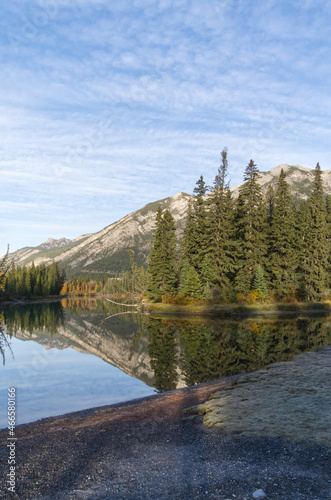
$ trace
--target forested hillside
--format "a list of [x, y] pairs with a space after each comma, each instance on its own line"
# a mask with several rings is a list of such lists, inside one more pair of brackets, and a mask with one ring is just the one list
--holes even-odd
[[260, 175], [257, 167], [251, 159], [245, 170], [244, 183], [239, 187], [238, 198], [234, 200], [226, 180], [228, 167], [226, 148], [222, 153], [222, 162], [211, 189], [207, 188], [202, 175], [197, 182], [193, 200], [189, 207], [184, 232], [178, 249], [176, 244], [175, 223], [169, 210], [163, 211], [159, 209], [156, 216], [156, 227], [149, 257], [147, 293], [150, 300], [182, 303], [195, 299], [233, 301], [309, 300], [318, 300], [330, 298], [331, 197], [324, 195], [321, 167], [318, 163], [315, 168], [311, 192], [308, 198], [295, 205], [289, 189], [285, 172], [281, 168], [275, 189], [270, 184], [264, 195], [259, 181]]

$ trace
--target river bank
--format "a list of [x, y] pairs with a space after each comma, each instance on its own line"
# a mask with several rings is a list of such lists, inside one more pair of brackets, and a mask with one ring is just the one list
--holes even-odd
[[[18, 455], [17, 474], [17, 498], [50, 500], [69, 499], [184, 499], [251, 499], [256, 490], [262, 489], [269, 500], [324, 500], [331, 498], [330, 429], [330, 372], [331, 348], [325, 348], [316, 352], [300, 355], [292, 362], [273, 365], [268, 369], [249, 374], [169, 392], [135, 401], [83, 411], [19, 426], [16, 430]], [[212, 413], [205, 410], [207, 404], [218, 401], [214, 408], [225, 416], [220, 427], [202, 420]], [[5, 485], [7, 456], [7, 430], [0, 431], [2, 475]], [[262, 414], [261, 404], [269, 407], [268, 399], [270, 393], [274, 402], [273, 431], [267, 425], [270, 413]], [[280, 401], [286, 401], [288, 408], [275, 411]], [[3, 487], [0, 497], [13, 499]], [[275, 385], [284, 392], [274, 398]], [[255, 414], [248, 411], [247, 402], [256, 409]], [[237, 423], [233, 427], [233, 416], [237, 413]], [[292, 421], [297, 433], [292, 435]], [[290, 407], [293, 417], [287, 416]], [[312, 416], [307, 423], [307, 412]], [[204, 411], [195, 411], [201, 405]], [[303, 388], [304, 398], [299, 398]], [[205, 417], [196, 414], [205, 412]]]
[[166, 315], [208, 316], [231, 317], [236, 316], [240, 317], [247, 316], [272, 315], [293, 315], [302, 313], [309, 314], [326, 314], [331, 313], [331, 301], [326, 302], [316, 302], [318, 303], [306, 302], [265, 304], [265, 303], [251, 305], [249, 304], [202, 304], [176, 305], [161, 303], [145, 303], [144, 307], [149, 314]]
[[125, 295], [106, 295], [102, 294], [80, 295], [72, 295], [68, 294], [53, 297], [13, 299], [0, 301], [0, 306], [56, 302], [65, 299], [85, 299], [92, 298], [95, 300], [106, 300], [110, 297], [115, 300], [109, 300], [115, 305], [121, 306], [124, 305], [137, 306], [140, 312], [147, 314], [158, 315], [214, 316], [223, 317], [235, 317], [271, 315], [293, 315], [302, 313], [307, 314], [326, 314], [331, 313], [331, 301], [323, 302], [304, 302], [284, 303], [284, 302], [268, 304], [264, 303], [250, 304], [217, 304], [197, 303], [182, 305], [163, 303], [150, 303], [146, 301], [141, 301], [138, 296], [129, 295], [130, 301], [134, 300], [137, 304], [124, 304], [115, 301], [125, 299]]

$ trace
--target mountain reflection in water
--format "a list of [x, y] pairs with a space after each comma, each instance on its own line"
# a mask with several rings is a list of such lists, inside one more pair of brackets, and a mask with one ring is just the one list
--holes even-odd
[[71, 347], [77, 351], [94, 354], [128, 374], [161, 392], [185, 386], [189, 386], [259, 369], [271, 363], [289, 361], [296, 355], [331, 343], [331, 316], [305, 316], [276, 318], [272, 317], [247, 318], [239, 320], [212, 319], [184, 317], [176, 318], [155, 317], [142, 314], [116, 314], [123, 312], [129, 313], [127, 308], [91, 298], [82, 299], [76, 298], [55, 302], [3, 307], [0, 313], [6, 334], [1, 334], [0, 350], [3, 356], [10, 347], [7, 341], [12, 336], [22, 340], [33, 340], [48, 349], [53, 347], [60, 349]]

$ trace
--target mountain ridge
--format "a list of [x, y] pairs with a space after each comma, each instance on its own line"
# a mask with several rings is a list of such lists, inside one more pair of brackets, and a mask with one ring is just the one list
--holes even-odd
[[[54, 261], [59, 263], [66, 268], [68, 274], [86, 273], [92, 275], [117, 275], [130, 267], [129, 250], [133, 251], [138, 265], [145, 265], [154, 228], [156, 212], [159, 206], [164, 210], [169, 209], [175, 220], [178, 238], [185, 225], [185, 218], [189, 201], [193, 196], [182, 191], [172, 196], [149, 203], [140, 209], [130, 213], [115, 222], [95, 233], [79, 236], [73, 240], [62, 238], [55, 240], [51, 238], [36, 247], [26, 247], [10, 254], [10, 258], [19, 265], [29, 265], [34, 261], [35, 265], [43, 263], [47, 265]], [[314, 170], [298, 165], [281, 164], [266, 172], [260, 172], [259, 183], [264, 193], [270, 185], [276, 187], [279, 175], [282, 167], [287, 175], [287, 181], [295, 203], [309, 196], [314, 176]], [[331, 195], [331, 170], [323, 170], [322, 175], [325, 193]], [[232, 196], [237, 197], [241, 185], [231, 188]]]

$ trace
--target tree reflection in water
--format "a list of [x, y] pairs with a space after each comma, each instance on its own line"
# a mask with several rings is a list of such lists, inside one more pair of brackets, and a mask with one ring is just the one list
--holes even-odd
[[[158, 392], [168, 391], [184, 385], [189, 386], [259, 369], [275, 362], [289, 361], [296, 355], [331, 343], [331, 315], [316, 316], [243, 318], [239, 320], [232, 320], [215, 318], [181, 317], [173, 318], [140, 314], [127, 314], [127, 309], [101, 300], [81, 299], [65, 299], [61, 302], [29, 304], [4, 307], [0, 313], [0, 350], [4, 365], [6, 352], [11, 347], [5, 335], [11, 336], [21, 331], [32, 333], [38, 331], [51, 337], [62, 327], [60, 336], [61, 346], [79, 345], [86, 351], [92, 352], [123, 370], [155, 387]], [[6, 325], [6, 335], [3, 330]], [[66, 339], [66, 329], [69, 334]]]
[[272, 363], [288, 361], [307, 350], [312, 350], [331, 343], [331, 327], [330, 318], [321, 317], [317, 318], [275, 319], [268, 318], [248, 319], [237, 321], [169, 320], [150, 318], [147, 329], [149, 338], [148, 343], [148, 350], [151, 360], [151, 366], [155, 374], [155, 386], [158, 392], [162, 392], [176, 388], [180, 373], [183, 381], [189, 386], [257, 370]]

